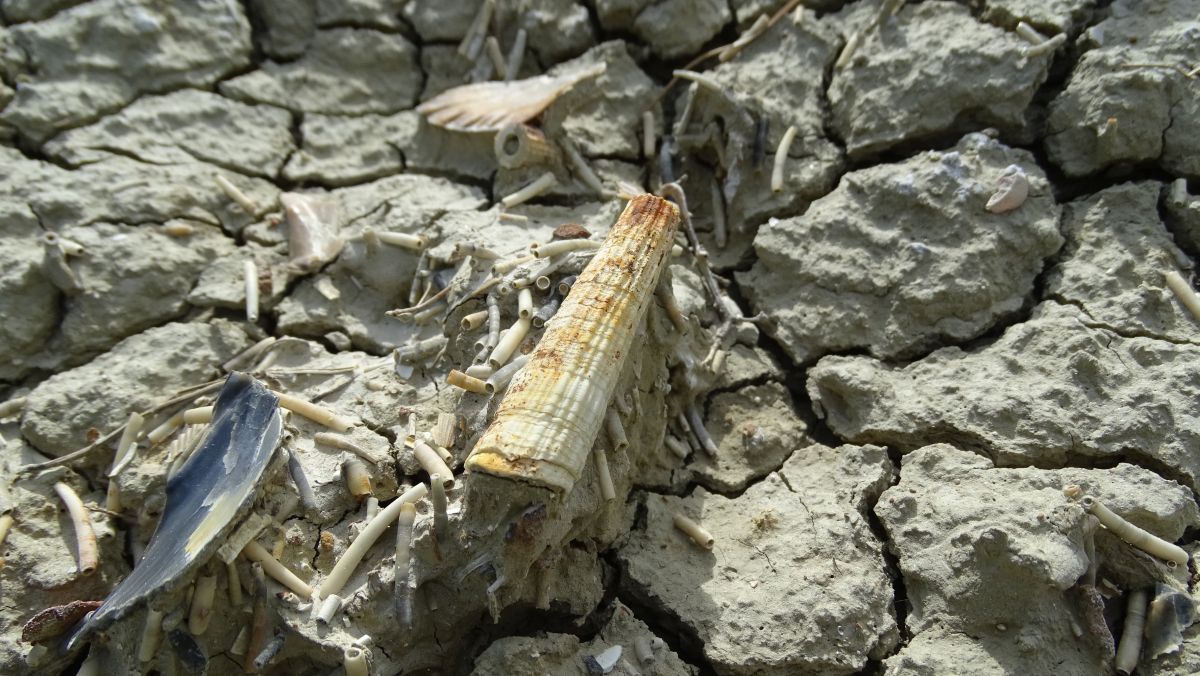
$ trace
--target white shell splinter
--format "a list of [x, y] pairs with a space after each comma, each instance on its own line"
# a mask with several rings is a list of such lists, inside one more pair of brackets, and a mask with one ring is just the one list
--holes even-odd
[[1027, 198], [1029, 189], [1028, 180], [1024, 171], [1016, 165], [1009, 165], [997, 182], [997, 190], [987, 201], [985, 208], [990, 213], [1003, 213], [1014, 210], [1022, 205]]
[[499, 131], [511, 124], [525, 123], [538, 115], [560, 95], [580, 81], [605, 73], [606, 65], [602, 63], [557, 76], [542, 75], [517, 81], [482, 82], [455, 87], [436, 96], [418, 106], [417, 111], [426, 117], [431, 124], [453, 130], [470, 132]]

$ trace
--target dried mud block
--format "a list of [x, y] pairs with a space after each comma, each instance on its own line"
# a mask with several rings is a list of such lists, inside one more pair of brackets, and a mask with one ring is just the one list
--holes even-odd
[[1179, 246], [1192, 255], [1200, 254], [1200, 199], [1188, 192], [1185, 182], [1181, 178], [1165, 187], [1161, 205], [1163, 209], [1162, 213], [1165, 223]]
[[[0, 147], [0, 162], [10, 171], [0, 175], [0, 192], [13, 202], [28, 204], [46, 230], [59, 231], [69, 226], [100, 222], [148, 224], [180, 219], [222, 226], [228, 232], [238, 232], [272, 207], [280, 190], [266, 180], [233, 174], [202, 163], [153, 165], [122, 157], [115, 157], [86, 165], [74, 170], [65, 170], [51, 163], [27, 159], [15, 149]], [[215, 174], [224, 175], [257, 204], [257, 214], [249, 215], [214, 183]]]
[[470, 2], [456, 2], [448, 3], [441, 0], [413, 0], [404, 5], [403, 15], [411, 24], [424, 43], [437, 42], [461, 41], [469, 29], [479, 10], [482, 0]]
[[1023, 673], [1102, 674], [1104, 655], [1093, 647], [1090, 635], [1075, 636], [1071, 625], [1084, 626], [1082, 609], [1071, 589], [1089, 569], [1089, 558], [1085, 544], [1092, 520], [1083, 507], [1063, 496], [1062, 487], [1075, 483], [1121, 515], [1168, 540], [1174, 541], [1200, 521], [1189, 489], [1143, 468], [1123, 463], [1109, 470], [1070, 469], [1000, 469], [984, 457], [942, 443], [920, 449], [904, 457], [899, 484], [885, 491], [874, 509], [889, 534], [890, 547], [898, 557], [912, 609], [905, 620], [915, 639], [888, 662], [888, 673], [931, 673], [945, 658], [932, 654], [931, 640], [940, 646], [948, 633], [971, 638], [954, 652], [991, 655], [981, 662], [981, 673]]
[[[980, 134], [969, 134], [950, 152], [926, 152], [899, 164], [880, 165], [847, 174], [833, 193], [814, 202], [803, 216], [767, 223], [754, 240], [759, 262], [736, 277], [757, 310], [766, 313], [771, 321], [767, 329], [796, 363], [804, 363], [832, 351], [864, 348], [881, 359], [914, 355], [949, 341], [963, 341], [979, 336], [999, 320], [1018, 311], [1026, 301], [1045, 260], [1063, 244], [1057, 225], [1059, 213], [1045, 177], [1028, 152], [1010, 149]], [[987, 213], [985, 205], [1009, 165], [1019, 166], [1030, 182], [1030, 196], [1019, 208], [1002, 214]]]
[[1063, 228], [1066, 239], [1058, 264], [1046, 274], [1045, 291], [1048, 298], [1079, 307], [1087, 317], [1087, 322], [1123, 335], [1145, 335], [1175, 342], [1200, 343], [1200, 325], [1165, 285], [1164, 274], [1168, 271], [1191, 268], [1192, 264], [1176, 246], [1160, 219], [1158, 208], [1161, 184], [1152, 182], [1122, 184], [1067, 204], [1064, 211]]
[[706, 427], [719, 448], [715, 458], [703, 453], [696, 454], [690, 465], [696, 479], [708, 489], [724, 493], [741, 491], [754, 481], [778, 469], [792, 452], [815, 442], [807, 434], [807, 425], [796, 414], [792, 407], [790, 393], [778, 382], [746, 387], [733, 392], [721, 393], [711, 397], [705, 417]]
[[15, 381], [24, 376], [34, 366], [29, 360], [39, 353], [52, 336], [61, 318], [59, 290], [43, 270], [44, 248], [40, 240], [42, 231], [34, 214], [26, 205], [3, 200], [0, 204], [0, 284], [0, 317], [5, 318], [0, 324], [0, 353], [6, 357], [0, 361], [0, 381]]
[[399, 173], [404, 169], [404, 154], [401, 147], [416, 134], [417, 116], [411, 112], [402, 112], [395, 115], [336, 116], [313, 114], [305, 115], [301, 125], [302, 147], [289, 157], [283, 176], [291, 181], [335, 187], [368, 181]]
[[990, 23], [1002, 26], [1010, 30], [1014, 29], [1019, 21], [1024, 21], [1048, 37], [1058, 33], [1074, 34], [1088, 22], [1098, 3], [1097, 0], [982, 0], [982, 18]]
[[82, 366], [55, 374], [38, 385], [29, 395], [21, 422], [21, 433], [43, 453], [56, 457], [86, 445], [90, 427], [106, 432], [125, 422], [130, 412], [144, 410], [169, 398], [181, 388], [210, 380], [218, 375], [219, 365], [250, 344], [250, 340], [236, 324], [223, 320], [214, 320], [208, 323], [174, 323], [151, 329], [125, 339], [109, 351]]
[[[796, 452], [780, 469], [732, 500], [699, 488], [688, 498], [646, 494], [644, 528], [633, 530], [617, 554], [626, 574], [629, 594], [680, 619], [704, 644], [705, 655], [720, 674], [854, 673], [870, 658], [883, 658], [898, 642], [891, 583], [885, 569], [881, 543], [871, 534], [866, 507], [888, 485], [893, 471], [885, 450], [878, 447], [828, 447], [813, 445]], [[701, 548], [671, 524], [675, 513], [684, 513], [709, 531], [716, 540], [712, 552]]]
[[605, 28], [612, 29], [628, 30], [649, 46], [654, 55], [664, 59], [677, 59], [697, 53], [708, 41], [716, 36], [733, 18], [728, 4], [717, 0], [667, 0], [660, 2], [630, 2], [625, 0], [614, 2], [598, 2], [597, 11]]
[[85, 254], [68, 260], [83, 289], [68, 295], [59, 335], [48, 348], [47, 359], [59, 358], [75, 364], [80, 358], [107, 349], [120, 340], [137, 332], [179, 317], [188, 309], [187, 297], [204, 269], [215, 259], [232, 256], [236, 245], [216, 227], [197, 224], [188, 238], [176, 238], [153, 226], [131, 226], [96, 223], [87, 226], [68, 228], [60, 232], [63, 236], [84, 246]]
[[771, 381], [784, 382], [785, 374], [772, 356], [761, 348], [735, 344], [729, 351], [725, 361], [725, 365], [712, 386], [717, 390], [729, 390], [753, 383]]
[[57, 136], [44, 147], [47, 155], [72, 165], [86, 164], [117, 155], [131, 156], [150, 164], [188, 164], [203, 162], [232, 169], [244, 174], [268, 177], [276, 175], [295, 148], [290, 129], [292, 117], [288, 111], [270, 106], [252, 106], [205, 91], [186, 89], [161, 96], [147, 96], [89, 126], [70, 130]]
[[0, 68], [6, 71], [6, 81], [22, 81], [13, 101], [0, 113], [0, 120], [11, 125], [32, 142], [39, 143], [58, 131], [95, 119], [104, 112], [116, 110], [142, 94], [186, 87], [208, 87], [225, 75], [250, 65], [250, 26], [240, 5], [214, 0], [164, 5], [148, 1], [99, 0], [65, 10], [43, 21], [12, 26], [0, 36], [0, 44], [9, 55], [0, 57]]
[[898, 144], [995, 125], [1026, 140], [1025, 114], [1039, 86], [1045, 81], [1053, 51], [1031, 56], [1025, 53], [1030, 45], [1014, 34], [974, 19], [967, 7], [951, 2], [937, 1], [905, 6], [894, 19], [869, 32], [845, 68], [835, 69], [829, 91], [833, 127], [846, 142], [848, 154], [854, 159], [878, 153]]
[[521, 3], [496, 3], [495, 24], [504, 27], [499, 37], [506, 56], [518, 29], [525, 29], [527, 33], [527, 43], [539, 62], [549, 65], [577, 56], [595, 44], [596, 39], [585, 2], [574, 0], [526, 0]]
[[[583, 643], [574, 635], [551, 633], [531, 637], [519, 636], [500, 639], [494, 642], [476, 659], [472, 676], [542, 676], [546, 674], [592, 674], [585, 660], [593, 658], [614, 646], [620, 646], [621, 650], [615, 673], [643, 673], [639, 668], [648, 673], [664, 676], [687, 676], [697, 673], [695, 668], [685, 663], [672, 651], [627, 607], [619, 601], [615, 601], [611, 618], [594, 639]], [[644, 641], [651, 645], [652, 663], [644, 664], [639, 661], [635, 649], [636, 641]]]
[[8, 23], [13, 23], [43, 20], [62, 10], [81, 4], [87, 0], [3, 0], [0, 4], [0, 10]]
[[[1124, 165], [1150, 162], [1175, 175], [1200, 176], [1200, 94], [1184, 74], [1164, 64], [1193, 64], [1200, 61], [1200, 30], [1194, 21], [1200, 2], [1164, 0], [1133, 2], [1122, 0], [1109, 7], [1110, 16], [1085, 32], [1078, 45], [1084, 51], [1064, 90], [1050, 103], [1046, 129], [1045, 146], [1050, 159], [1069, 176], [1081, 176]], [[1129, 64], [1151, 64], [1133, 67]]]
[[284, 61], [299, 58], [307, 49], [316, 31], [316, 17], [317, 9], [315, 0], [249, 0], [248, 7], [260, 26], [255, 36], [256, 44], [268, 58]]
[[907, 366], [890, 366], [866, 357], [826, 357], [809, 371], [808, 390], [816, 410], [840, 437], [858, 443], [880, 443], [908, 452], [936, 440], [985, 453], [1000, 465], [1060, 466], [1075, 458], [1116, 459], [1133, 457], [1153, 462], [1184, 478], [1193, 487], [1200, 485], [1200, 461], [1194, 450], [1200, 439], [1196, 408], [1200, 393], [1200, 347], [1141, 337], [1126, 337], [1084, 324], [1087, 319], [1077, 308], [1046, 302], [1036, 307], [1030, 320], [1007, 329], [997, 341], [972, 351], [945, 347]]
[[566, 73], [598, 63], [606, 64], [606, 71], [597, 77], [581, 81], [559, 96], [543, 113], [541, 125], [549, 137], [567, 136], [584, 157], [602, 156], [611, 159], [640, 160], [642, 113], [656, 92], [656, 85], [637, 65], [629, 55], [624, 42], [610, 41], [594, 47], [578, 58], [550, 70], [550, 74]]
[[420, 89], [422, 77], [416, 48], [401, 35], [366, 29], [338, 28], [317, 32], [304, 56], [292, 62], [266, 62], [260, 69], [220, 83], [221, 94], [246, 101], [269, 104], [307, 113], [342, 114], [391, 113], [413, 106]]
[[5, 673], [30, 673], [32, 666], [37, 673], [55, 673], [67, 669], [72, 657], [52, 650], [39, 660], [31, 658], [31, 644], [21, 640], [22, 626], [37, 612], [74, 601], [100, 601], [128, 572], [124, 539], [115, 520], [102, 512], [89, 510], [97, 545], [97, 571], [87, 576], [77, 573], [77, 545], [72, 521], [53, 487], [54, 482], [61, 481], [70, 486], [85, 503], [105, 505], [103, 491], [90, 491], [82, 477], [68, 470], [58, 470], [39, 479], [24, 478], [13, 480], [19, 466], [44, 461], [44, 457], [19, 440], [1, 447], [5, 457], [1, 480], [6, 487], [14, 520], [3, 545], [0, 569], [0, 586], [4, 591], [4, 603], [0, 605], [0, 669]]

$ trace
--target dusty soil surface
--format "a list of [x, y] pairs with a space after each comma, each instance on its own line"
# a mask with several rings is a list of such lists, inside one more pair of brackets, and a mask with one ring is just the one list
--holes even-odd
[[[1200, 0], [803, 0], [469, 0], [196, 0], [0, 0], [0, 673], [559, 674], [1008, 674], [1200, 674], [1200, 629], [1191, 628], [1195, 566], [1129, 545], [1117, 526], [1084, 508], [1094, 502], [1189, 555], [1200, 549], [1200, 320], [1184, 303], [1200, 245], [1200, 60]], [[566, 223], [600, 243], [633, 195], [678, 182], [699, 241], [682, 234], [626, 352], [615, 356], [615, 389], [589, 459], [564, 495], [463, 468], [504, 397], [448, 386], [452, 368], [485, 377], [499, 327], [518, 337], [513, 354], [532, 354], [592, 249], [529, 262], [522, 257]], [[346, 418], [343, 428], [293, 414], [251, 501], [219, 525], [221, 542], [257, 523], [227, 557], [213, 549], [117, 618], [75, 626], [90, 604], [29, 620], [45, 609], [104, 599], [138, 565], [172, 496], [167, 479], [206, 448], [203, 415], [184, 423], [182, 412], [209, 405], [232, 369]], [[435, 125], [416, 106], [463, 84], [577, 74], [600, 65], [528, 118], [530, 156], [514, 161], [494, 130], [462, 131]], [[417, 500], [411, 530], [392, 525], [335, 590], [329, 579], [376, 514], [435, 475], [423, 448], [442, 455], [455, 483]], [[90, 569], [64, 491], [80, 496], [99, 559]], [[292, 572], [301, 584], [285, 584], [241, 548], [250, 540]], [[517, 85], [479, 104], [486, 115], [535, 97]], [[707, 530], [712, 545], [678, 527], [683, 516]], [[523, 203], [504, 202], [533, 183], [549, 186]], [[1125, 630], [1150, 605], [1145, 631]], [[113, 464], [124, 435], [130, 462]]]

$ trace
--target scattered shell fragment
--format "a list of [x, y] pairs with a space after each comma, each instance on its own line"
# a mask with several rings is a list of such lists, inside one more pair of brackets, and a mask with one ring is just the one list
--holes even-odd
[[606, 71], [606, 64], [597, 64], [592, 66], [557, 76], [543, 75], [516, 81], [474, 83], [452, 88], [419, 105], [416, 110], [425, 116], [431, 124], [453, 130], [473, 132], [498, 131], [511, 124], [525, 123], [538, 115], [560, 95], [580, 81], [601, 75]]
[[600, 429], [620, 371], [667, 261], [680, 216], [676, 205], [648, 194], [630, 201], [594, 258], [577, 280], [525, 367], [517, 374], [494, 419], [475, 446], [467, 462], [468, 469], [532, 483], [567, 493], [579, 478]]
[[497, 134], [494, 143], [494, 152], [500, 167], [512, 169], [532, 165], [555, 165], [559, 160], [559, 153], [556, 147], [548, 141], [541, 130], [524, 124], [510, 124], [501, 129]]
[[1149, 659], [1154, 659], [1162, 655], [1179, 651], [1183, 644], [1183, 630], [1195, 622], [1197, 614], [1194, 600], [1184, 592], [1172, 588], [1162, 583], [1158, 583], [1146, 619], [1146, 654]]
[[1021, 206], [1027, 198], [1029, 189], [1028, 180], [1023, 170], [1015, 165], [1010, 165], [1004, 171], [997, 183], [997, 190], [988, 200], [985, 206], [986, 210], [992, 213], [1004, 213], [1015, 209]]
[[279, 195], [279, 201], [286, 214], [287, 231], [289, 251], [289, 266], [293, 271], [306, 273], [313, 271], [338, 256], [345, 241], [337, 235], [340, 228], [338, 204], [333, 199], [314, 197], [291, 192]]

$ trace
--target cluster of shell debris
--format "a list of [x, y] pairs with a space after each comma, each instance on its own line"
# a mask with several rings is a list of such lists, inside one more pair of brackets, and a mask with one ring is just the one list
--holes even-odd
[[0, 671], [52, 673], [900, 674], [921, 673], [1191, 674], [1200, 671], [1200, 628], [1191, 594], [1200, 510], [1200, 302], [1188, 281], [1200, 248], [1196, 119], [1200, 119], [1200, 1], [799, 0], [246, 1], [0, 0], [0, 598]]

